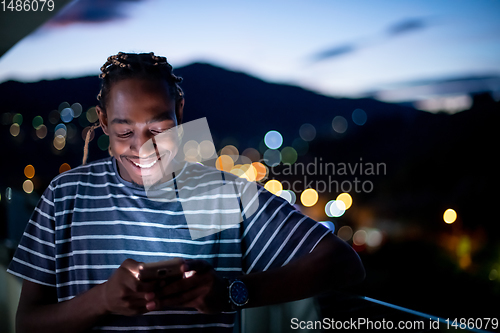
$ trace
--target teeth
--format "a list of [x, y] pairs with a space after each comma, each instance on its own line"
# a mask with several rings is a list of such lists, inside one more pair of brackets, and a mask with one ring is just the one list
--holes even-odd
[[149, 164], [143, 164], [137, 163], [133, 161], [132, 162], [137, 166], [141, 168], [149, 168], [153, 166], [157, 161], [158, 160], [155, 160]]

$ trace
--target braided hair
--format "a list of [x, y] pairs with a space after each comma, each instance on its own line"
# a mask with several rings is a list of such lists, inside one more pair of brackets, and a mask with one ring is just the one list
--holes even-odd
[[[142, 79], [153, 79], [166, 80], [168, 87], [168, 91], [170, 96], [175, 98], [175, 113], [179, 124], [182, 122], [182, 115], [180, 112], [180, 105], [184, 98], [184, 94], [179, 85], [183, 78], [174, 75], [172, 66], [168, 63], [166, 58], [161, 56], [155, 56], [153, 52], [149, 53], [127, 53], [119, 52], [118, 54], [110, 56], [101, 68], [101, 73], [99, 76], [102, 80], [101, 90], [97, 96], [100, 108], [106, 113], [106, 107], [107, 101], [112, 85], [120, 80], [133, 78]], [[88, 146], [92, 132], [96, 128], [101, 125], [95, 123], [87, 132], [84, 149], [84, 154], [82, 164], [85, 164], [88, 156]]]

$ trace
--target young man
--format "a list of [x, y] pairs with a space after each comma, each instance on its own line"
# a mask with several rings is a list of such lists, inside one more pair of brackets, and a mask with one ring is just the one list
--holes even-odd
[[[250, 211], [228, 207], [229, 202], [239, 202], [248, 193], [249, 183], [224, 172], [221, 180], [214, 181], [213, 171], [197, 164], [185, 165], [171, 177], [161, 180], [163, 200], [154, 200], [146, 194], [145, 187], [158, 182], [154, 175], [163, 174], [165, 166], [177, 171], [172, 151], [152, 139], [181, 123], [185, 99], [167, 59], [149, 54], [118, 54], [109, 58], [102, 68], [103, 83], [97, 108], [101, 127], [109, 137], [112, 157], [78, 167], [55, 178], [44, 193], [29, 223], [8, 271], [24, 279], [17, 317], [18, 332], [81, 332], [92, 328], [107, 331], [139, 330], [143, 331], [232, 332], [236, 309], [297, 300], [315, 295], [336, 286], [354, 283], [364, 278], [364, 268], [355, 252], [321, 225], [298, 212], [284, 200], [260, 188], [250, 200], [256, 209]], [[167, 284], [141, 281], [137, 274], [143, 262], [154, 262], [174, 257], [185, 258], [180, 270], [193, 273], [189, 277]], [[223, 218], [236, 213], [242, 222], [218, 232], [193, 240], [185, 218], [193, 215], [201, 221]], [[188, 190], [214, 185], [210, 194], [179, 196], [180, 188]], [[231, 184], [234, 193], [224, 193], [222, 184]], [[153, 142], [149, 150], [144, 148], [148, 142]]]

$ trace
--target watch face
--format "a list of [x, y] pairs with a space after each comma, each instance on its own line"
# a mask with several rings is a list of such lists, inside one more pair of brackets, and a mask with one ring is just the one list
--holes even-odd
[[245, 284], [243, 282], [239, 281], [234, 281], [231, 285], [230, 289], [230, 293], [231, 299], [235, 305], [241, 306], [246, 304], [248, 300], [248, 291]]

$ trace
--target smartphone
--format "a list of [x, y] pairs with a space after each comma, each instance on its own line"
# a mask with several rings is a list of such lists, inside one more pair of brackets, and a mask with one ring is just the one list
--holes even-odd
[[165, 281], [166, 283], [170, 283], [177, 280], [182, 279], [184, 275], [180, 268], [184, 262], [183, 258], [176, 258], [168, 260], [151, 263], [146, 263], [141, 266], [139, 270], [139, 279], [142, 281]]

